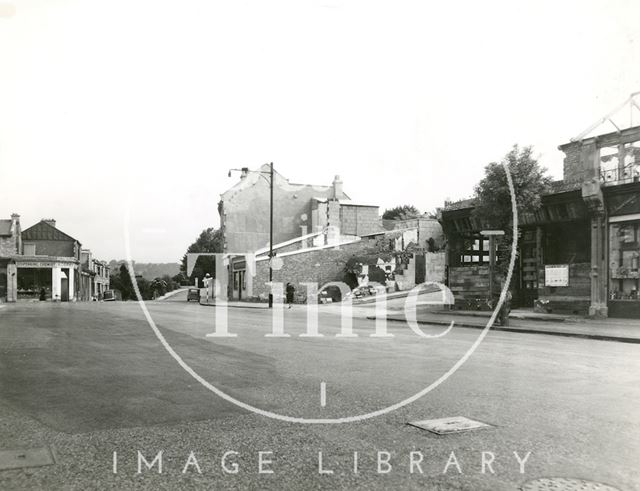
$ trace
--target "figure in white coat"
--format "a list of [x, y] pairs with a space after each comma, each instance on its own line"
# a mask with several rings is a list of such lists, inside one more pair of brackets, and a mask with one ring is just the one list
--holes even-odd
[[203, 281], [206, 293], [206, 303], [209, 303], [210, 294], [212, 297], [212, 293], [213, 279], [208, 272], [203, 280]]

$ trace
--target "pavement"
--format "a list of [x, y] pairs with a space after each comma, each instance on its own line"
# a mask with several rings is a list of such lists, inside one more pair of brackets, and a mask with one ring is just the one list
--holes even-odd
[[[491, 329], [497, 331], [548, 335], [640, 344], [640, 321], [636, 319], [616, 319], [612, 318], [597, 320], [574, 316], [532, 312], [528, 310], [512, 310], [509, 317], [510, 321], [508, 326], [492, 325]], [[416, 322], [420, 325], [447, 326], [453, 321], [457, 327], [484, 329], [491, 316], [491, 312], [479, 311], [462, 311], [444, 310], [430, 304], [428, 294], [419, 297], [414, 308], [404, 311], [405, 295], [396, 295], [389, 296], [383, 309], [376, 311], [374, 302], [370, 301], [354, 303], [350, 308], [354, 317], [372, 320], [380, 317], [392, 322], [407, 323], [408, 318]], [[267, 303], [243, 302], [233, 301], [226, 304], [230, 308], [268, 309]], [[339, 314], [342, 308], [342, 303], [319, 305], [321, 311]], [[178, 292], [170, 300], [175, 301], [186, 301], [186, 293]], [[216, 302], [206, 303], [201, 301], [202, 306], [216, 307]], [[295, 305], [294, 309], [306, 309], [304, 305]]]
[[[48, 447], [56, 457], [53, 465], [0, 471], [0, 489], [415, 489], [514, 490], [530, 479], [553, 476], [577, 477], [603, 482], [624, 490], [640, 489], [640, 420], [639, 349], [636, 345], [492, 330], [459, 369], [426, 395], [384, 415], [347, 424], [311, 425], [276, 420], [235, 405], [208, 390], [173, 359], [152, 330], [137, 302], [97, 302], [69, 304], [9, 304], [0, 312], [0, 450]], [[152, 319], [173, 350], [202, 378], [242, 402], [270, 412], [304, 418], [338, 418], [375, 411], [406, 399], [444, 375], [478, 340], [479, 330], [453, 328], [444, 338], [424, 340], [415, 336], [403, 323], [389, 323], [390, 338], [373, 338], [373, 322], [358, 316], [351, 320], [356, 338], [337, 338], [342, 318], [331, 310], [319, 310], [318, 326], [323, 338], [305, 338], [307, 311], [300, 307], [284, 311], [284, 338], [265, 337], [271, 330], [271, 313], [263, 309], [229, 309], [229, 330], [236, 338], [212, 338], [205, 335], [217, 329], [212, 309], [170, 298], [162, 302], [146, 302]], [[461, 415], [492, 425], [487, 429], [441, 436], [407, 425], [411, 421]], [[163, 472], [138, 467], [138, 451], [150, 462], [162, 450]], [[392, 469], [379, 473], [378, 452], [388, 452]], [[496, 456], [492, 471], [482, 472], [482, 451]], [[220, 463], [226, 452], [229, 460], [238, 464], [238, 474], [227, 473]], [[410, 467], [411, 451], [424, 456], [420, 472]], [[523, 470], [513, 454], [531, 453]], [[260, 459], [274, 462], [262, 465], [274, 474], [260, 473]], [[192, 452], [201, 467], [186, 466]], [[323, 452], [323, 468], [333, 474], [319, 472], [319, 452]], [[460, 466], [446, 467], [452, 453]], [[440, 326], [423, 326], [427, 332], [441, 332]], [[354, 451], [358, 456], [358, 472], [353, 472]], [[327, 390], [322, 406], [321, 387]]]
[[[640, 344], [640, 321], [636, 319], [610, 319], [594, 320], [582, 318], [551, 316], [547, 314], [532, 315], [528, 313], [511, 312], [508, 326], [493, 324], [491, 330], [499, 331], [583, 338], [606, 341], [611, 341]], [[420, 325], [447, 326], [453, 321], [459, 327], [481, 329], [485, 328], [490, 319], [490, 313], [477, 314], [457, 311], [435, 312], [418, 309], [407, 316], [404, 312], [388, 311], [383, 315], [388, 321], [406, 323], [408, 317]], [[377, 315], [371, 314], [366, 317], [374, 321]]]

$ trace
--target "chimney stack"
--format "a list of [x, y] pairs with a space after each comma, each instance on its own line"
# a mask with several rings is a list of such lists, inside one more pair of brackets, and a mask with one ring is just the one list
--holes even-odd
[[43, 219], [40, 221], [47, 223], [49, 225], [50, 225], [55, 228], [56, 226], [56, 220], [54, 219]]
[[336, 175], [333, 182], [333, 199], [334, 199], [338, 200], [343, 198], [343, 183], [339, 175]]

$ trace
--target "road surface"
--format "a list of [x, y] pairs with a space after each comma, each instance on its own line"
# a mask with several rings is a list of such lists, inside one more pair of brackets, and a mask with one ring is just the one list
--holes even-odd
[[[235, 406], [201, 385], [172, 358], [149, 326], [138, 303], [131, 302], [65, 304], [37, 303], [6, 305], [0, 314], [0, 450], [49, 446], [55, 454], [55, 465], [0, 471], [0, 489], [179, 488], [349, 488], [516, 489], [529, 479], [553, 476], [578, 477], [606, 483], [622, 489], [639, 489], [640, 423], [640, 347], [631, 344], [491, 331], [472, 356], [447, 380], [416, 402], [376, 418], [348, 424], [312, 425], [277, 421]], [[264, 410], [298, 418], [343, 418], [378, 410], [406, 399], [439, 378], [473, 345], [481, 331], [456, 328], [440, 339], [420, 339], [402, 323], [388, 323], [389, 338], [374, 338], [375, 321], [353, 319], [354, 338], [338, 338], [340, 317], [321, 309], [318, 322], [319, 337], [300, 337], [307, 330], [307, 311], [303, 306], [284, 311], [284, 332], [291, 337], [264, 337], [272, 331], [271, 313], [263, 309], [228, 309], [229, 329], [235, 338], [212, 338], [216, 309], [189, 303], [178, 295], [164, 302], [147, 302], [150, 314], [168, 343], [189, 367], [215, 387], [238, 400]], [[486, 429], [441, 436], [407, 425], [411, 421], [462, 415], [492, 425]], [[159, 474], [157, 465], [138, 474], [138, 451], [150, 462], [162, 450], [163, 473]], [[238, 473], [227, 473], [220, 461], [227, 452], [226, 471], [238, 464]], [[323, 456], [323, 473], [319, 473], [319, 451]], [[523, 467], [517, 460], [531, 452]], [[428, 334], [442, 333], [442, 327], [434, 327]], [[357, 469], [354, 473], [354, 451], [357, 455]]]

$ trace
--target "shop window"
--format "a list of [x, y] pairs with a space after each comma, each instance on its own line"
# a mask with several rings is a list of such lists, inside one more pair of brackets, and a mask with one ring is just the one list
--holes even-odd
[[610, 247], [610, 259], [609, 270], [610, 280], [609, 295], [611, 300], [640, 300], [639, 292], [640, 288], [640, 221], [611, 224], [609, 229]]
[[463, 247], [462, 253], [460, 256], [460, 261], [461, 265], [480, 265], [489, 263], [489, 240], [475, 237], [463, 239], [462, 247]]

